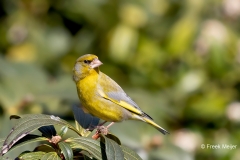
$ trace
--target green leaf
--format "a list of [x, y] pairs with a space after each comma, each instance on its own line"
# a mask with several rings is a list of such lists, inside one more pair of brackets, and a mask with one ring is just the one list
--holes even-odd
[[129, 148], [125, 146], [120, 146], [124, 154], [124, 159], [129, 160], [142, 160], [142, 159], [137, 153], [133, 151]]
[[56, 152], [51, 152], [47, 153], [41, 157], [41, 160], [61, 160], [61, 159], [57, 154]]
[[1, 150], [4, 143], [5, 139], [1, 138], [0, 139], [0, 150]]
[[28, 135], [26, 136], [12, 146], [11, 151], [17, 148], [27, 144], [41, 141], [48, 141], [48, 140], [47, 138], [35, 135]]
[[19, 145], [21, 143], [29, 141], [34, 140], [37, 138], [43, 138], [45, 140], [49, 140], [47, 138], [37, 135], [31, 134], [29, 134], [27, 135], [18, 141], [13, 145], [13, 147]]
[[25, 160], [33, 160], [42, 159], [40, 158], [46, 154], [47, 153], [43, 152], [25, 152], [21, 154], [20, 154], [19, 158]]
[[122, 160], [124, 159], [124, 155], [122, 150], [120, 146], [114, 141], [111, 139], [107, 138], [107, 137], [102, 135], [101, 138], [102, 140], [102, 137], [105, 141], [105, 147], [107, 159], [112, 160]]
[[55, 152], [54, 148], [51, 146], [47, 144], [43, 144], [38, 146], [34, 149], [34, 152], [38, 151], [47, 152], [45, 153], [51, 152]]
[[89, 131], [83, 128], [78, 122], [78, 121], [75, 120], [76, 129], [80, 132], [83, 137], [89, 137], [87, 136], [91, 134], [91, 131]]
[[60, 131], [59, 136], [63, 137], [67, 132], [68, 131], [68, 127], [67, 126], [63, 126]]
[[1, 154], [5, 154], [17, 141], [31, 132], [39, 128], [39, 127], [51, 125], [57, 125], [66, 126], [80, 135], [80, 133], [72, 126], [67, 122], [63, 120], [58, 117], [52, 115], [34, 114], [28, 114], [30, 115], [25, 115], [23, 118], [19, 119], [17, 123], [13, 128], [5, 141], [2, 150]]
[[118, 137], [110, 133], [109, 133], [105, 136], [110, 139], [111, 139], [120, 145], [121, 145], [121, 142]]
[[69, 144], [62, 141], [63, 142], [59, 142], [58, 144], [66, 160], [73, 160], [73, 153], [72, 149]]
[[79, 148], [84, 150], [88, 152], [94, 157], [97, 159], [101, 160], [103, 159], [102, 156], [102, 149], [104, 152], [104, 148], [101, 148], [100, 143], [99, 141], [84, 137], [80, 137], [76, 138], [70, 138], [64, 141], [68, 143], [69, 143], [72, 148]]
[[83, 159], [86, 160], [97, 160], [95, 158], [91, 158], [85, 155], [83, 155]]

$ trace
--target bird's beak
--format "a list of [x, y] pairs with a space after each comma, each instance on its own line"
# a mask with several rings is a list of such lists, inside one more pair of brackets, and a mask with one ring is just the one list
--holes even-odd
[[94, 59], [91, 63], [91, 65], [90, 63], [91, 68], [95, 68], [98, 67], [103, 64], [100, 60], [96, 59]]

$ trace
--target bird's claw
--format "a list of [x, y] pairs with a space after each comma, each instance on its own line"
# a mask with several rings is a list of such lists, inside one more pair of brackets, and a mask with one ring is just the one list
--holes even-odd
[[94, 139], [98, 139], [100, 136], [100, 134], [107, 135], [109, 131], [108, 128], [109, 127], [101, 126], [97, 126], [97, 130], [96, 133], [91, 137]]
[[97, 132], [101, 133], [105, 135], [107, 135], [109, 131], [108, 128], [109, 127], [102, 126], [98, 126], [97, 128]]

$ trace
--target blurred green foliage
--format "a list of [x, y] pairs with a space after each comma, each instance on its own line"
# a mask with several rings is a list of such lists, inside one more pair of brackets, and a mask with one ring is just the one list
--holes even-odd
[[[58, 115], [63, 118], [72, 118], [71, 105], [78, 101], [75, 86], [71, 79], [74, 62], [79, 56], [89, 53], [96, 54], [104, 64], [100, 69], [119, 83], [133, 99], [163, 127], [170, 131], [171, 135], [164, 137], [148, 125], [138, 122], [126, 122], [113, 126], [111, 131], [120, 137], [123, 143], [136, 149], [144, 159], [198, 159], [218, 159], [223, 160], [228, 159], [235, 160], [240, 159], [240, 149], [230, 150], [221, 150], [201, 149], [201, 144], [232, 144], [240, 146], [239, 142], [240, 134], [239, 128], [240, 116], [240, 40], [239, 36], [240, 32], [240, 2], [236, 0], [211, 0], [207, 1], [197, 0], [171, 1], [163, 0], [124, 0], [118, 1], [96, 0], [71, 0], [67, 1], [41, 0], [1, 0], [0, 5], [0, 103], [1, 114], [0, 119], [1, 137], [6, 136], [11, 127], [6, 118], [11, 114], [44, 113]], [[134, 130], [130, 130], [134, 124]]]

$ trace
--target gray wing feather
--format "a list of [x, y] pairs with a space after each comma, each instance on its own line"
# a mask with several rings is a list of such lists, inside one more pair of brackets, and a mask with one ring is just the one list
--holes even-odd
[[137, 104], [127, 95], [124, 91], [116, 82], [106, 75], [104, 73], [100, 72], [100, 74], [99, 78], [102, 78], [106, 80], [104, 81], [100, 81], [101, 83], [105, 83], [103, 84], [98, 85], [98, 89], [103, 90], [101, 91], [105, 91], [100, 87], [102, 86], [106, 86], [104, 85], [108, 84], [107, 88], [111, 91], [105, 92], [107, 91], [103, 92], [108, 95], [107, 96], [113, 99], [120, 101], [124, 101], [129, 104], [131, 105], [142, 112], [142, 116], [143, 115], [151, 119], [153, 119], [150, 116], [143, 112]]
[[[102, 85], [98, 86], [98, 89], [100, 89], [111, 98], [119, 101], [124, 101], [128, 103], [138, 109], [141, 110], [139, 106], [131, 99], [117, 83], [108, 76], [105, 74], [101, 72], [100, 71], [100, 75], [99, 77], [103, 79], [105, 79], [105, 81], [101, 81], [102, 83], [104, 82], [104, 84], [100, 84]], [[108, 84], [107, 88], [110, 90], [107, 92], [102, 89], [101, 86], [106, 86], [104, 85]]]
[[154, 119], [140, 109], [140, 107], [128, 96], [125, 92], [121, 93], [115, 92], [108, 92], [107, 95], [111, 98], [119, 101], [121, 101], [119, 100], [124, 101], [133, 106], [142, 112], [143, 115], [153, 120]]
[[138, 109], [141, 110], [139, 106], [124, 92], [123, 93], [115, 92], [107, 92], [109, 93], [105, 93], [111, 98], [119, 101], [121, 101], [119, 100], [127, 102], [128, 103]]

